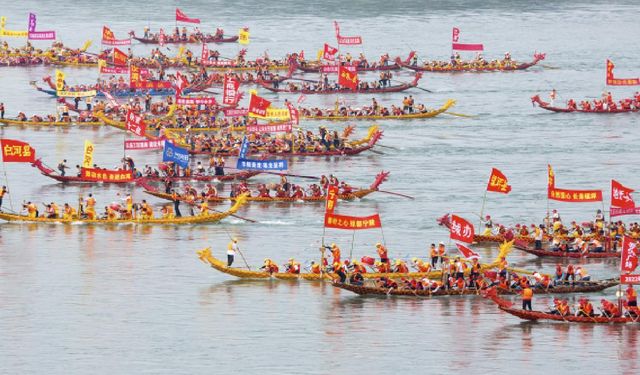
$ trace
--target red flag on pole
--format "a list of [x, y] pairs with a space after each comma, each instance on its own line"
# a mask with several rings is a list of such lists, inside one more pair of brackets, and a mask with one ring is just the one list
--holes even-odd
[[2, 162], [28, 162], [32, 163], [35, 162], [35, 149], [31, 147], [28, 143], [17, 140], [7, 139], [0, 139], [0, 146], [2, 149]]
[[117, 48], [113, 48], [113, 64], [117, 66], [127, 66], [128, 55]]
[[452, 42], [454, 42], [454, 43], [459, 41], [459, 36], [460, 32], [459, 28], [455, 27], [454, 27], [452, 31]]
[[353, 90], [357, 90], [358, 86], [358, 76], [357, 72], [350, 72], [346, 67], [340, 66], [339, 69], [339, 74], [338, 85], [349, 88]]
[[146, 124], [145, 124], [142, 116], [133, 112], [132, 110], [128, 110], [126, 117], [126, 129], [139, 136], [144, 136], [146, 131]]
[[559, 201], [580, 203], [578, 202], [595, 202], [602, 201], [602, 190], [578, 190], [560, 189], [555, 187], [555, 175], [551, 166], [548, 164], [548, 199]]
[[253, 115], [261, 117], [266, 117], [267, 108], [271, 105], [271, 102], [261, 97], [252, 94], [250, 100], [249, 108], [248, 109], [249, 115], [253, 114]]
[[198, 24], [200, 23], [200, 19], [194, 18], [190, 18], [183, 13], [179, 8], [176, 8], [175, 17], [176, 15], [176, 22], [194, 23]]
[[472, 223], [462, 218], [455, 215], [451, 215], [450, 238], [454, 240], [466, 243], [472, 243], [474, 238], [474, 227]]
[[476, 252], [469, 248], [461, 244], [456, 243], [456, 245], [458, 249], [464, 258], [468, 259], [480, 259], [480, 255]]
[[176, 89], [177, 87], [176, 93], [176, 97], [183, 92], [184, 88], [186, 88], [186, 87], [188, 83], [187, 79], [178, 71], [176, 74]]
[[492, 172], [487, 186], [487, 191], [496, 192], [500, 193], [507, 194], [511, 191], [511, 187], [508, 183], [508, 180], [504, 174], [499, 170], [495, 168], [492, 168]]
[[606, 64], [606, 84], [613, 86], [631, 86], [640, 85], [640, 78], [634, 78], [626, 79], [614, 78], [613, 70], [615, 66], [612, 61], [607, 59]]
[[453, 29], [452, 36], [452, 50], [465, 51], [483, 51], [483, 44], [472, 44], [458, 43], [460, 34], [460, 30], [459, 29], [454, 27]]
[[338, 51], [338, 49], [333, 47], [332, 47], [326, 43], [324, 45], [324, 49], [323, 58], [326, 60], [331, 61], [335, 61], [335, 55]]
[[228, 105], [233, 105], [237, 103], [239, 99], [238, 91], [239, 87], [239, 82], [235, 79], [228, 75], [225, 74], [223, 84], [223, 104]]
[[638, 264], [638, 257], [640, 254], [640, 249], [638, 249], [638, 243], [634, 239], [630, 237], [625, 235], [622, 242], [621, 260], [620, 271], [626, 273], [631, 273], [637, 268]]
[[635, 204], [631, 194], [634, 190], [626, 187], [621, 184], [615, 180], [611, 180], [611, 207], [628, 208], [635, 208]]
[[337, 200], [339, 188], [334, 185], [332, 185], [328, 187], [327, 192], [326, 204], [325, 209], [325, 213], [330, 214], [334, 212], [335, 207], [337, 203]]

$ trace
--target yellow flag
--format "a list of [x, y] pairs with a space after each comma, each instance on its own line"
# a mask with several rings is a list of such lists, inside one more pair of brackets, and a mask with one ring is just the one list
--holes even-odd
[[89, 140], [85, 140], [84, 149], [83, 167], [86, 168], [91, 168], [93, 164], [93, 159], [94, 145]]
[[239, 44], [246, 45], [250, 43], [249, 36], [250, 36], [249, 31], [244, 29], [240, 29], [239, 34], [239, 38], [238, 40]]
[[320, 61], [324, 54], [324, 50], [322, 49], [320, 49], [317, 54], [317, 59], [315, 60]]
[[62, 71], [58, 70], [56, 70], [55, 73], [56, 91], [58, 91], [59, 92], [64, 90], [64, 87], [65, 75]]
[[176, 57], [177, 59], [181, 59], [185, 51], [185, 46], [180, 46]]
[[257, 95], [257, 90], [255, 89], [250, 89], [249, 92], [249, 96], [256, 95]]
[[92, 40], [87, 40], [80, 50], [83, 52], [85, 52], [91, 45], [92, 44]]
[[1, 16], [0, 19], [0, 29], [4, 30], [5, 28], [6, 22], [6, 18], [5, 16]]
[[107, 66], [106, 65], [106, 60], [102, 59], [99, 59], [98, 62], [98, 70], [101, 71], [103, 67]]

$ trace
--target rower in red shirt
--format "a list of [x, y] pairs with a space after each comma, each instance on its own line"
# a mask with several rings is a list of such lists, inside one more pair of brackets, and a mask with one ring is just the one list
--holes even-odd
[[377, 243], [376, 245], [376, 249], [378, 254], [380, 258], [380, 262], [385, 263], [389, 263], [388, 254], [388, 252], [385, 246], [380, 243]]

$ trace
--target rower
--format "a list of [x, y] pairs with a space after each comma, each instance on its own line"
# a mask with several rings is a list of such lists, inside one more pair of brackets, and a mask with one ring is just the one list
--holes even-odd
[[96, 214], [95, 209], [96, 201], [93, 197], [91, 192], [86, 201], [86, 209], [87, 219], [92, 220], [96, 219]]
[[446, 254], [446, 250], [444, 242], [440, 241], [438, 245], [438, 255], [440, 263], [444, 270], [444, 265]]
[[397, 273], [407, 273], [410, 271], [409, 270], [405, 262], [399, 259], [398, 258], [395, 262], [394, 272]]
[[358, 272], [362, 274], [366, 273], [367, 272], [366, 268], [361, 262], [357, 260], [354, 260], [352, 261], [354, 272]]
[[141, 213], [143, 221], [144, 220], [148, 220], [153, 218], [153, 210], [150, 205], [145, 201], [147, 200], [142, 200]]
[[64, 204], [63, 213], [63, 219], [68, 220], [72, 220], [75, 216], [76, 213], [74, 208], [72, 207], [67, 203]]
[[585, 298], [581, 298], [579, 301], [579, 305], [578, 310], [575, 315], [578, 316], [592, 317], [594, 315], [594, 311], [593, 306], [589, 300]]
[[584, 268], [583, 268], [579, 266], [576, 268], [576, 272], [578, 276], [578, 281], [590, 281], [591, 279], [591, 277]]
[[287, 273], [294, 274], [300, 274], [300, 263], [296, 262], [293, 258], [289, 258], [288, 262], [285, 267]]
[[206, 197], [199, 206], [200, 212], [200, 216], [204, 216], [208, 215], [208, 211], [209, 209], [207, 199], [206, 201]]
[[498, 267], [499, 272], [498, 272], [500, 276], [506, 279], [508, 274], [507, 268], [508, 266], [508, 262], [507, 262], [505, 257], [503, 255], [500, 259]]
[[611, 318], [620, 317], [621, 315], [620, 311], [617, 305], [617, 304], [608, 301], [602, 298], [601, 302], [602, 308], [601, 308], [603, 315], [609, 318]]
[[431, 268], [431, 265], [415, 257], [412, 260], [413, 265], [417, 271], [421, 273], [425, 273], [430, 272]]
[[433, 242], [430, 246], [430, 251], [429, 253], [431, 261], [431, 266], [432, 268], [436, 268], [438, 260], [438, 253], [436, 249], [436, 247], [434, 243]]
[[332, 255], [333, 261], [333, 263], [340, 263], [341, 253], [340, 248], [334, 243], [332, 243], [330, 250]]
[[362, 274], [357, 270], [356, 269], [350, 277], [349, 281], [351, 285], [360, 286], [362, 286], [364, 283], [364, 278]]
[[320, 264], [316, 263], [313, 261], [311, 261], [310, 266], [310, 272], [313, 274], [320, 274], [321, 272], [321, 268]]
[[632, 307], [637, 307], [637, 293], [634, 288], [632, 284], [629, 284], [625, 292], [627, 300], [627, 306]]
[[380, 262], [383, 263], [389, 263], [388, 254], [388, 252], [385, 246], [384, 247], [381, 243], [377, 243], [376, 245], [376, 249], [378, 254], [380, 258]]
[[279, 268], [276, 263], [275, 263], [271, 260], [272, 259], [266, 258], [262, 267], [260, 268], [263, 269], [270, 274], [277, 273], [279, 272]]
[[229, 267], [233, 264], [235, 255], [239, 248], [238, 245], [238, 241], [236, 237], [232, 238], [228, 245], [227, 250], [227, 267]]
[[0, 213], [2, 210], [2, 206], [3, 198], [8, 192], [7, 188], [6, 186], [2, 186], [2, 188], [0, 188]]

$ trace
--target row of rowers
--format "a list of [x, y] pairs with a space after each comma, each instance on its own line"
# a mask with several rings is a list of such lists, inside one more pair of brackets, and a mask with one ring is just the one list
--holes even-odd
[[[233, 198], [246, 193], [253, 197], [264, 198], [286, 198], [301, 199], [306, 197], [319, 198], [326, 197], [327, 186], [339, 186], [339, 196], [352, 194], [356, 189], [344, 181], [340, 182], [332, 175], [328, 179], [323, 175], [319, 184], [311, 184], [306, 188], [300, 185], [289, 183], [286, 176], [281, 176], [281, 183], [258, 184], [253, 191], [247, 182], [243, 181], [237, 184], [232, 184], [229, 197]], [[202, 202], [221, 198], [219, 190], [211, 184], [206, 184], [204, 189], [200, 192], [190, 185], [185, 185], [182, 192], [172, 189], [172, 183], [169, 181], [165, 183], [165, 192], [172, 195], [172, 200], [180, 200], [189, 203]], [[272, 190], [275, 194], [272, 195]]]

